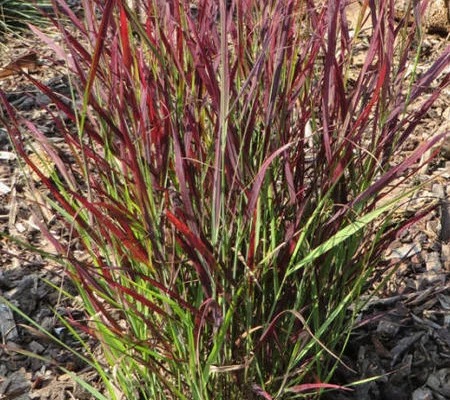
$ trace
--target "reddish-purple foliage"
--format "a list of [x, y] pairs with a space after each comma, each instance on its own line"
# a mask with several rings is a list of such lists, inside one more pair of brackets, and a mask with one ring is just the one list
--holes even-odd
[[[50, 17], [65, 39], [66, 50], [33, 26], [32, 30], [62, 59], [69, 53], [68, 65], [78, 101], [72, 104], [32, 77], [28, 77], [80, 131], [66, 127], [50, 109], [49, 114], [73, 154], [75, 165], [64, 165], [57, 154], [49, 153], [63, 179], [61, 183], [44, 176], [28, 157], [20, 130], [22, 122], [0, 91], [14, 147], [45, 184], [79, 236], [89, 235], [89, 243], [81, 241], [92, 258], [91, 263], [78, 263], [69, 246], [52, 239], [60, 254], [68, 254], [72, 275], [110, 329], [133, 343], [133, 335], [113, 319], [108, 308], [120, 300], [135, 317], [146, 318], [141, 308], [168, 320], [176, 318], [161, 303], [138, 292], [120, 276], [146, 283], [159, 293], [170, 298], [195, 321], [196, 355], [200, 363], [213, 331], [223, 324], [222, 310], [244, 300], [252, 303], [252, 322], [243, 322], [245, 314], [238, 311], [226, 334], [231, 344], [253, 326], [264, 326], [253, 347], [266, 379], [274, 374], [287, 344], [306, 330], [295, 319], [286, 338], [282, 314], [298, 303], [307, 314], [313, 297], [324, 319], [311, 321], [311, 330], [318, 329], [332, 308], [342, 302], [366, 261], [363, 250], [371, 248], [373, 237], [370, 227], [359, 237], [337, 272], [332, 253], [319, 257], [308, 272], [299, 270], [282, 292], [274, 289], [285, 277], [289, 267], [305, 254], [295, 250], [300, 237], [307, 228], [305, 243], [312, 249], [321, 245], [357, 218], [373, 210], [381, 199], [389, 194], [389, 184], [412, 174], [419, 168], [418, 160], [444, 136], [435, 137], [402, 161], [395, 160], [403, 145], [449, 82], [450, 74], [442, 75], [450, 60], [450, 46], [408, 91], [406, 75], [411, 58], [408, 44], [402, 54], [395, 54], [394, 46], [406, 21], [394, 22], [394, 1], [368, 1], [372, 30], [363, 65], [355, 72], [350, 61], [356, 41], [350, 34], [344, 2], [330, 0], [320, 4], [311, 0], [231, 1], [228, 10], [219, 1], [203, 0], [194, 18], [187, 1], [143, 1], [142, 21], [121, 0], [83, 1], [85, 20], [80, 20], [62, 0], [56, 0], [53, 7], [68, 18], [79, 35], [74, 35], [60, 20]], [[177, 359], [166, 336], [148, 321], [148, 327], [170, 359]], [[402, 224], [381, 233], [371, 258], [376, 259]], [[293, 392], [338, 387], [334, 385], [321, 383], [290, 385]], [[38, 128], [27, 122], [30, 134], [37, 140], [44, 139]], [[315, 211], [326, 197], [331, 206], [315, 217]], [[411, 111], [407, 106], [422, 99], [439, 78], [427, 98]], [[267, 399], [271, 396], [255, 384], [252, 391]], [[233, 297], [239, 287], [245, 288], [241, 299]], [[412, 28], [405, 40], [412, 44], [415, 32]], [[416, 18], [425, 9], [416, 7]], [[245, 386], [240, 375], [236, 382]]]

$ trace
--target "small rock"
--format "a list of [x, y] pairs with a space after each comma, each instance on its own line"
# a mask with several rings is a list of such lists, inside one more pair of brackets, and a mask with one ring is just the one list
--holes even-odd
[[41, 354], [45, 349], [46, 348], [39, 343], [35, 341], [31, 341], [28, 345], [29, 350], [36, 354]]
[[18, 233], [24, 233], [27, 229], [23, 223], [19, 222], [15, 225], [15, 227]]
[[72, 381], [72, 379], [71, 375], [67, 374], [63, 374], [57, 377], [58, 381], [66, 382], [67, 381]]
[[13, 341], [18, 340], [19, 336], [16, 326], [12, 310], [4, 303], [0, 303], [0, 331], [2, 338], [4, 342], [8, 340]]
[[37, 292], [37, 287], [38, 279], [35, 274], [24, 277], [15, 288], [6, 293], [6, 296], [8, 299], [15, 300], [19, 303], [19, 307], [21, 311], [27, 315], [30, 315], [36, 308], [38, 299]]
[[442, 246], [440, 242], [438, 241], [434, 241], [429, 247], [429, 251], [434, 252], [441, 253]]
[[0, 269], [0, 289], [7, 290], [13, 287], [10, 279], [8, 277], [3, 270]]
[[408, 273], [409, 269], [409, 267], [407, 263], [402, 262], [398, 267], [396, 270], [396, 276], [399, 277], [404, 276]]
[[3, 395], [2, 398], [11, 399], [18, 399], [20, 395], [21, 400], [29, 397], [21, 397], [25, 394], [30, 390], [31, 384], [25, 373], [24, 368], [11, 374], [2, 384], [0, 388], [0, 394]]
[[422, 255], [420, 254], [421, 253], [413, 255], [410, 259], [410, 265], [412, 265], [417, 269], [421, 268], [423, 265], [424, 260], [423, 259]]
[[381, 338], [386, 339], [391, 339], [396, 336], [400, 328], [398, 324], [394, 323], [391, 321], [384, 319], [379, 321], [377, 328], [377, 333]]
[[11, 161], [16, 159], [16, 154], [12, 152], [8, 151], [0, 151], [0, 160]]
[[0, 195], [2, 196], [7, 194], [11, 192], [11, 187], [7, 185], [0, 181]]
[[409, 231], [408, 229], [400, 233], [399, 239], [401, 243], [411, 243], [413, 239], [411, 235], [410, 229]]
[[412, 395], [412, 400], [433, 400], [434, 398], [431, 390], [427, 388], [423, 388], [423, 387], [415, 390]]
[[422, 249], [421, 248], [420, 244], [414, 243], [410, 244], [406, 244], [394, 249], [391, 249], [391, 253], [385, 257], [387, 260], [396, 259], [400, 259], [409, 258], [416, 254], [420, 253]]
[[429, 271], [422, 274], [422, 275], [419, 279], [421, 282], [419, 286], [420, 288], [424, 288], [424, 286], [425, 286], [438, 283], [438, 284], [445, 285], [446, 275], [446, 274], [441, 273], [437, 273], [433, 271]]
[[443, 185], [440, 183], [434, 183], [432, 186], [432, 192], [441, 200], [445, 198], [445, 191]]
[[450, 270], [450, 243], [442, 243], [441, 257], [443, 264], [444, 269], [448, 271]]
[[7, 366], [10, 370], [14, 370], [14, 371], [18, 369], [18, 366], [21, 366], [27, 364], [28, 356], [24, 354], [21, 353], [22, 348], [20, 345], [14, 342], [10, 341], [7, 341], [5, 347], [6, 349], [9, 354], [9, 356], [13, 362], [8, 364]]
[[426, 227], [427, 231], [431, 232], [437, 236], [439, 236], [441, 231], [441, 225], [440, 221], [436, 220], [426, 221]]
[[400, 248], [402, 246], [402, 242], [399, 240], [394, 240], [394, 241], [390, 243], [389, 248], [389, 249], [393, 250], [394, 249]]
[[433, 253], [428, 253], [425, 258], [427, 271], [432, 271], [437, 272], [442, 271], [442, 264], [441, 262], [439, 253], [435, 252], [431, 252]]
[[49, 316], [45, 316], [40, 322], [40, 326], [41, 326], [43, 330], [47, 331], [51, 331], [53, 328], [55, 324], [54, 318]]
[[437, 392], [446, 398], [450, 398], [450, 369], [445, 368], [431, 374], [427, 380], [427, 384], [432, 390]]
[[429, 238], [428, 237], [425, 233], [421, 232], [420, 232], [415, 236], [414, 241], [422, 245], [423, 245], [429, 242]]

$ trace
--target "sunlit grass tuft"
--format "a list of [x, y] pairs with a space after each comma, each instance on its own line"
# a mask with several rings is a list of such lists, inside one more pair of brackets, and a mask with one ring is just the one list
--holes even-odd
[[[64, 49], [33, 27], [35, 33], [58, 52], [71, 54], [69, 69], [79, 101], [70, 106], [38, 81], [33, 81], [78, 128], [70, 129], [51, 113], [72, 154], [73, 165], [64, 164], [57, 154], [51, 154], [57, 169], [50, 178], [33, 168], [50, 192], [48, 203], [70, 231], [89, 260], [80, 261], [70, 245], [45, 233], [65, 259], [91, 320], [89, 332], [100, 340], [109, 369], [104, 377], [128, 399], [175, 399], [293, 398], [333, 387], [333, 372], [339, 364], [347, 367], [341, 357], [358, 308], [348, 309], [357, 302], [384, 249], [407, 220], [392, 225], [388, 216], [400, 198], [388, 199], [392, 183], [418, 170], [420, 157], [441, 139], [437, 137], [400, 160], [403, 145], [447, 83], [449, 76], [440, 77], [439, 86], [431, 87], [450, 61], [448, 48], [420, 78], [414, 74], [417, 53], [409, 51], [416, 30], [395, 23], [391, 3], [370, 1], [371, 32], [363, 65], [357, 69], [351, 60], [362, 40], [361, 33], [351, 36], [343, 3], [330, 1], [320, 5], [299, 0], [261, 1], [202, 2], [196, 14], [185, 1], [143, 3], [139, 18], [124, 2], [85, 2], [85, 21], [68, 14], [82, 39], [76, 39], [64, 25], [57, 25], [67, 40]], [[14, 110], [4, 101], [10, 122], [10, 136], [19, 154], [29, 163]], [[41, 137], [38, 129], [29, 124], [31, 136]], [[405, 76], [411, 64], [413, 75]]]

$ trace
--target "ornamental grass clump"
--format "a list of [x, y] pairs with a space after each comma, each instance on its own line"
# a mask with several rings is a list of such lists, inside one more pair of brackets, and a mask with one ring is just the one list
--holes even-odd
[[[32, 80], [73, 124], [63, 124], [59, 114], [49, 110], [70, 154], [62, 157], [47, 138], [29, 121], [27, 134], [40, 143], [56, 167], [50, 176], [36, 166], [25, 149], [26, 138], [19, 128], [21, 121], [4, 99], [10, 135], [16, 149], [50, 192], [45, 204], [68, 228], [70, 240], [53, 237], [43, 224], [43, 233], [52, 241], [82, 297], [90, 323], [80, 327], [96, 337], [102, 345], [103, 357], [97, 361], [109, 398], [144, 399], [287, 399], [331, 389], [350, 390], [333, 384], [333, 372], [338, 366], [347, 367], [341, 356], [348, 340], [359, 299], [386, 245], [408, 221], [390, 222], [389, 216], [400, 199], [388, 196], [394, 185], [419, 169], [421, 157], [441, 139], [440, 135], [400, 158], [403, 145], [447, 84], [450, 76], [441, 74], [450, 61], [448, 48], [420, 77], [414, 72], [421, 45], [420, 31], [406, 25], [407, 19], [395, 22], [393, 2], [366, 1], [355, 29], [350, 31], [344, 2], [287, 0], [267, 1], [199, 1], [196, 7], [183, 0], [138, 2], [136, 8], [123, 1], [83, 1], [84, 20], [80, 20], [59, 0], [58, 7], [72, 22], [70, 28], [55, 18], [54, 22], [65, 39], [65, 49], [33, 27], [34, 32], [66, 62], [74, 96], [69, 103], [39, 82]], [[361, 66], [355, 66], [352, 58], [366, 36], [369, 44]], [[418, 4], [414, 10], [418, 22], [424, 11]]]

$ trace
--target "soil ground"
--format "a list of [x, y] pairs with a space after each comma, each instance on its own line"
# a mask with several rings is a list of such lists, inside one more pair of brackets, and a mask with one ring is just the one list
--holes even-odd
[[[339, 368], [336, 378], [340, 383], [353, 382], [376, 376], [380, 378], [355, 386], [352, 394], [333, 392], [328, 398], [337, 400], [358, 399], [415, 400], [450, 399], [450, 285], [449, 281], [450, 261], [450, 175], [449, 148], [443, 150], [433, 163], [416, 178], [425, 184], [405, 206], [403, 211], [411, 213], [431, 204], [437, 205], [428, 216], [406, 231], [393, 243], [380, 266], [378, 280], [389, 275], [389, 281], [383, 292], [370, 298], [353, 333], [343, 361], [353, 369]], [[30, 321], [16, 313], [6, 304], [0, 302], [0, 331], [4, 346], [0, 347], [0, 399], [89, 399], [90, 395], [74, 383], [70, 375], [56, 367], [61, 366], [96, 384], [97, 375], [63, 346], [82, 349], [56, 316], [56, 312], [65, 317], [81, 321], [85, 317], [77, 300], [63, 297], [45, 281], [76, 295], [59, 266], [50, 264], [37, 254], [28, 252], [4, 235], [0, 242], [0, 295], [59, 339], [59, 344], [50, 341], [33, 327]], [[49, 243], [40, 233], [38, 218], [29, 199], [37, 192], [30, 192], [22, 169], [9, 143], [6, 131], [0, 123], [0, 231], [47, 251], [53, 251]], [[39, 58], [29, 64], [30, 73], [64, 93], [68, 88], [58, 61], [29, 34], [20, 39], [10, 37], [1, 45], [0, 66], [5, 66], [22, 55], [38, 50]], [[35, 123], [50, 138], [58, 143], [54, 128], [39, 104], [46, 103], [46, 99], [38, 96], [19, 73], [0, 77], [0, 86], [22, 115]], [[418, 144], [449, 128], [450, 110], [450, 92], [446, 91], [435, 104], [415, 136], [405, 148], [405, 152], [413, 151]], [[418, 67], [419, 71], [429, 67], [434, 59], [448, 43], [447, 37], [429, 34], [425, 43], [425, 51]], [[40, 359], [27, 356], [27, 351], [44, 357]], [[62, 228], [55, 223], [55, 231]]]

